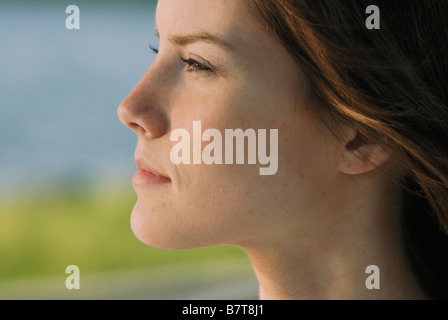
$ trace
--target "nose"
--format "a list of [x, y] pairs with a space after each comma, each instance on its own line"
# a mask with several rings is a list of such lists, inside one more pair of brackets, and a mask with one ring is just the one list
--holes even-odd
[[151, 70], [148, 70], [147, 72], [132, 91], [120, 104], [117, 111], [118, 117], [120, 121], [136, 133], [139, 137], [156, 138], [163, 136], [164, 134], [168, 132], [168, 119], [167, 115], [163, 109], [161, 100], [159, 96], [161, 92], [160, 88], [156, 88], [151, 84], [156, 82], [152, 76]]

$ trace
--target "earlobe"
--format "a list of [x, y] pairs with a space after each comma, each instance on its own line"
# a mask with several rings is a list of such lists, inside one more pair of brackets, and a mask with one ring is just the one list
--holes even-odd
[[391, 154], [390, 150], [386, 148], [384, 144], [376, 142], [370, 142], [357, 130], [354, 138], [353, 138], [342, 146], [342, 151], [338, 166], [339, 171], [346, 174], [356, 175], [369, 172], [384, 164], [390, 158]]

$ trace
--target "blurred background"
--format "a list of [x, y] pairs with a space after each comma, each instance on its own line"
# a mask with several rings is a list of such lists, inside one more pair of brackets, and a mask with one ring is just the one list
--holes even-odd
[[[131, 180], [136, 170], [133, 155], [137, 140], [136, 136], [119, 122], [116, 112], [119, 103], [133, 88], [155, 58], [148, 45], [159, 46], [154, 32], [156, 0], [115, 1], [111, 0], [79, 1], [10, 0], [0, 2], [0, 299], [256, 299], [258, 289], [248, 258], [242, 250], [230, 245], [180, 251], [161, 250], [145, 246], [136, 239], [130, 228], [130, 214], [136, 199]], [[80, 8], [80, 30], [66, 30], [66, 7], [73, 4]], [[65, 268], [76, 264], [80, 270], [80, 290], [67, 290]]]

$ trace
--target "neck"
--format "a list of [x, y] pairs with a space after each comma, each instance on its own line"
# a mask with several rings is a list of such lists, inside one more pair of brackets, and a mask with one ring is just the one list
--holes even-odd
[[[319, 219], [318, 228], [312, 228], [305, 223], [290, 228], [281, 234], [272, 235], [268, 238], [259, 239], [239, 245], [248, 253], [260, 285], [260, 299], [394, 299], [417, 299], [425, 297], [411, 268], [401, 238], [399, 223], [399, 205], [393, 202], [384, 202], [371, 199], [364, 203], [353, 203], [353, 207], [345, 206], [338, 211], [332, 211], [328, 216], [334, 219]], [[379, 289], [368, 289], [366, 285], [367, 278], [372, 279], [371, 272], [366, 273], [367, 266], [376, 265], [379, 269]]]

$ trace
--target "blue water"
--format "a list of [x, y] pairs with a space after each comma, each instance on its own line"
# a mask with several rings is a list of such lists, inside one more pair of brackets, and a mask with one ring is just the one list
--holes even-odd
[[[119, 103], [132, 89], [153, 61], [154, 56], [148, 48], [148, 44], [158, 45], [154, 32], [155, 1], [16, 1], [0, 2], [0, 195], [32, 188], [40, 188], [55, 181], [91, 181], [104, 180], [113, 183], [126, 178], [130, 179], [135, 168], [133, 154], [137, 140], [135, 135], [118, 121], [116, 111]], [[80, 7], [81, 30], [67, 30], [65, 26], [66, 15], [65, 8], [72, 3]]]

